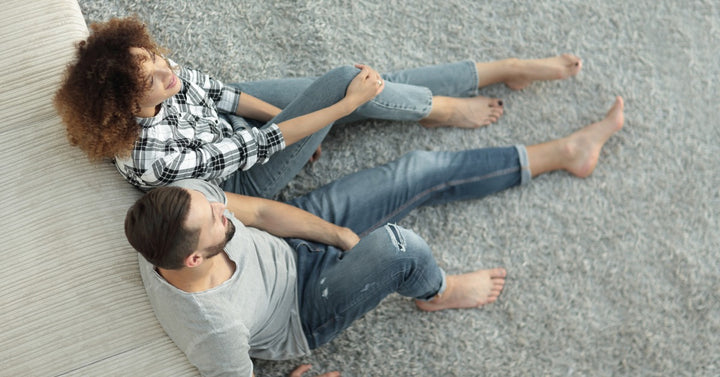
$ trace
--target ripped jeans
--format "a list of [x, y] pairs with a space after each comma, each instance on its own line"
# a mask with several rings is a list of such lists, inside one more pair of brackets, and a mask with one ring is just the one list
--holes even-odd
[[409, 153], [399, 159], [384, 165], [354, 173], [288, 202], [335, 224], [350, 228], [362, 238], [351, 250], [343, 251], [335, 247], [299, 239], [286, 239], [297, 252], [297, 282], [300, 316], [310, 348], [314, 349], [332, 340], [353, 322], [375, 307], [388, 295], [395, 292], [405, 296], [428, 301], [446, 288], [445, 273], [437, 264], [428, 246], [423, 239], [411, 231], [394, 224], [416, 207], [479, 198], [516, 185], [527, 183], [531, 178], [526, 150], [524, 146], [502, 148], [488, 148], [456, 152], [437, 152], [417, 151]]

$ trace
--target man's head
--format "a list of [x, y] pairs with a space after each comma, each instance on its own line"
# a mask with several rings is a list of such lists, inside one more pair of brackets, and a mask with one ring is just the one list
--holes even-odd
[[[91, 159], [111, 158], [115, 156], [125, 156], [131, 151], [140, 129], [134, 116], [139, 113], [142, 100], [150, 89], [145, 61], [157, 55], [161, 55], [163, 51], [152, 39], [145, 25], [134, 17], [120, 19], [115, 18], [103, 23], [95, 23], [90, 26], [92, 32], [88, 39], [78, 43], [75, 59], [66, 69], [64, 80], [54, 99], [54, 103], [66, 126], [70, 142], [85, 151]], [[133, 53], [135, 48], [146, 52], [146, 54]]]
[[125, 221], [125, 233], [131, 245], [151, 263], [157, 267], [169, 270], [175, 270], [187, 267], [193, 267], [222, 252], [226, 244], [234, 235], [235, 227], [223, 214], [226, 207], [221, 203], [209, 202], [201, 192], [175, 187], [163, 187], [151, 191], [140, 199], [128, 210]]

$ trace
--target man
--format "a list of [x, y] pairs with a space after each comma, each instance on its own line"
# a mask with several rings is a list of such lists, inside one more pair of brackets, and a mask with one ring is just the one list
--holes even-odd
[[[299, 357], [328, 342], [392, 292], [415, 298], [418, 308], [426, 311], [476, 307], [496, 301], [503, 287], [506, 271], [498, 268], [448, 276], [438, 267], [427, 244], [417, 235], [392, 223], [419, 206], [481, 197], [523, 183], [544, 172], [561, 169], [583, 178], [594, 170], [602, 145], [623, 126], [623, 102], [619, 96], [605, 118], [561, 139], [528, 147], [490, 148], [457, 152], [412, 152], [391, 163], [352, 174], [286, 204], [224, 192], [217, 186], [201, 180], [186, 180], [149, 192], [128, 210], [124, 229], [131, 244], [141, 253], [140, 270], [150, 301], [163, 328], [203, 375], [253, 376], [251, 357], [275, 360]], [[307, 367], [299, 367], [292, 375], [301, 375]]]

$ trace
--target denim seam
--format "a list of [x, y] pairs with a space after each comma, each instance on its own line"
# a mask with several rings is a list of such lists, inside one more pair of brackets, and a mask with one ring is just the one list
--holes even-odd
[[445, 188], [478, 181], [496, 177], [516, 172], [520, 170], [520, 168], [517, 167], [513, 168], [509, 168], [481, 176], [452, 181], [437, 185], [417, 194], [386, 216], [360, 235], [361, 238], [369, 234], [372, 230], [376, 229], [381, 225], [387, 223], [389, 219], [409, 206], [413, 203], [434, 192]]

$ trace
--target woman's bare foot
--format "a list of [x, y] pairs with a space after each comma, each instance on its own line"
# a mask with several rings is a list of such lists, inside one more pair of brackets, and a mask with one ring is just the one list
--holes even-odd
[[418, 308], [424, 311], [435, 311], [447, 309], [473, 308], [482, 306], [496, 301], [502, 290], [504, 285], [506, 274], [506, 270], [502, 268], [496, 268], [488, 270], [482, 270], [460, 275], [453, 275], [447, 276], [447, 287], [445, 292], [429, 301], [424, 301], [416, 300], [415, 302]]
[[582, 60], [576, 56], [571, 54], [564, 54], [562, 55], [549, 58], [528, 60], [510, 59], [509, 63], [512, 67], [513, 74], [503, 82], [511, 89], [518, 90], [523, 89], [535, 81], [542, 80], [558, 80], [574, 76], [582, 69]]
[[450, 126], [462, 128], [476, 128], [488, 125], [497, 121], [503, 113], [503, 105], [501, 100], [494, 98], [479, 96], [467, 98], [459, 98], [439, 96], [434, 96], [431, 112], [427, 117], [419, 121], [421, 125], [431, 128]]

